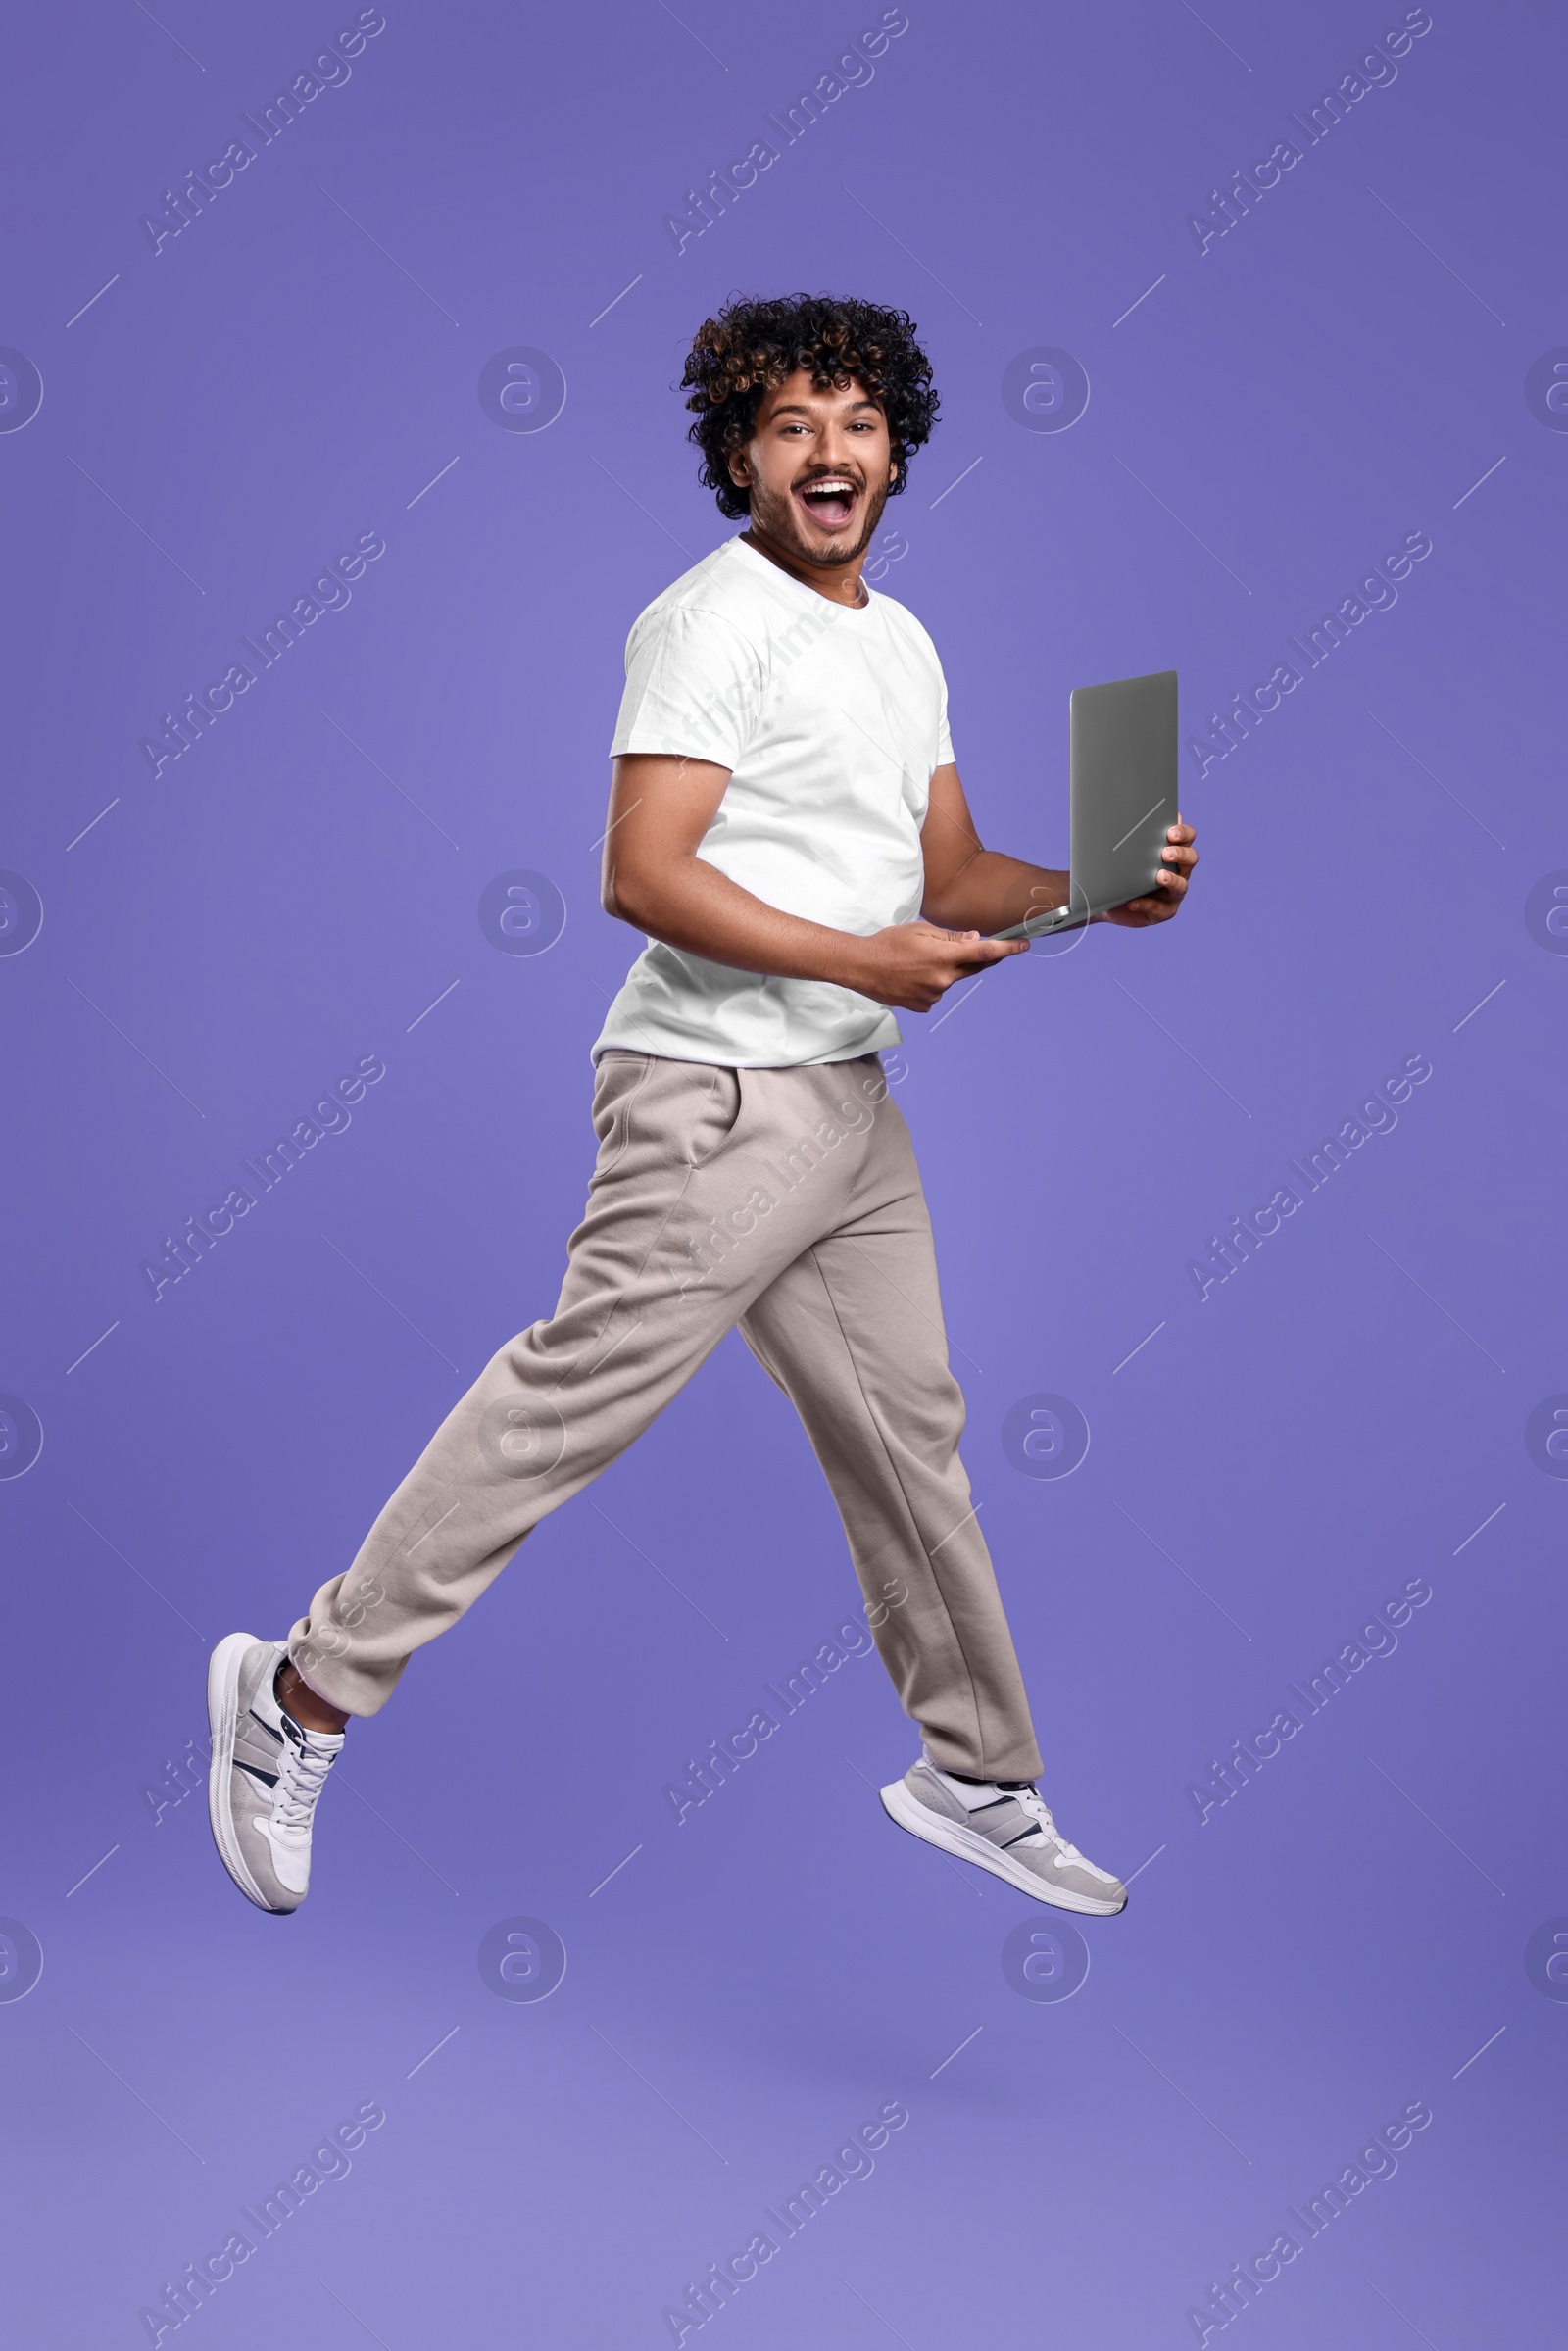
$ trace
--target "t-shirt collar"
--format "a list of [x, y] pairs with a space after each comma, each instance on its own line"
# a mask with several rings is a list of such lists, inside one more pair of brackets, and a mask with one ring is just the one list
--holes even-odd
[[743, 559], [760, 564], [792, 595], [823, 605], [837, 613], [858, 620], [864, 620], [878, 600], [876, 591], [862, 578], [866, 593], [866, 603], [857, 606], [837, 606], [803, 584], [752, 545], [739, 533], [727, 543], [730, 548], [739, 550]]

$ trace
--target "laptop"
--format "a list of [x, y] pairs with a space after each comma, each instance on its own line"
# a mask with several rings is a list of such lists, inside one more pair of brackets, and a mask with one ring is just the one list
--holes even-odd
[[1177, 820], [1177, 672], [1170, 670], [1073, 690], [1070, 696], [1070, 896], [1067, 904], [992, 935], [1003, 940], [1037, 936], [1083, 925], [1095, 915], [1155, 890], [1167, 829]]

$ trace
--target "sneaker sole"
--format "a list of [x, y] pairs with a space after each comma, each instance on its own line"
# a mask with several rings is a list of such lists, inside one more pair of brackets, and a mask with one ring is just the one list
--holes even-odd
[[884, 1809], [895, 1824], [937, 1848], [990, 1872], [1028, 1896], [1049, 1905], [1081, 1914], [1100, 1916], [1117, 1915], [1126, 1907], [1127, 1895], [1124, 1888], [1118, 1901], [1083, 1895], [1066, 1888], [1050, 1889], [982, 1836], [936, 1815], [914, 1798], [900, 1780], [878, 1791]]
[[246, 1866], [233, 1824], [230, 1807], [231, 1776], [236, 1730], [238, 1678], [243, 1658], [258, 1637], [238, 1632], [220, 1642], [211, 1657], [208, 1674], [208, 1705], [211, 1744], [209, 1783], [209, 1819], [217, 1851], [234, 1884], [252, 1904], [270, 1915], [289, 1915], [269, 1902]]

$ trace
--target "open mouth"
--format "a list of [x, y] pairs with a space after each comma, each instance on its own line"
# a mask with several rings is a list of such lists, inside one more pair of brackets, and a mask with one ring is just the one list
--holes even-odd
[[852, 520], [858, 504], [858, 490], [847, 475], [826, 475], [796, 486], [794, 496], [806, 514], [819, 527], [840, 530]]

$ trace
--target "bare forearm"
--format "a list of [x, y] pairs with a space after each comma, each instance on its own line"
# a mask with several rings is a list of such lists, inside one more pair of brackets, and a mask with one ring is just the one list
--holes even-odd
[[[740, 972], [839, 985], [886, 1005], [926, 1013], [958, 979], [1026, 950], [1028, 944], [987, 941], [922, 920], [885, 924], [864, 936], [800, 918], [764, 903], [696, 854], [717, 815], [730, 772], [714, 763], [670, 754], [626, 754], [613, 762], [611, 818], [606, 834], [601, 895], [604, 910], [673, 948]], [[945, 829], [958, 828], [956, 863], [974, 840], [962, 810], [956, 769], [946, 768], [933, 781], [957, 795], [959, 816], [943, 820]], [[1013, 893], [1025, 907], [1044, 870], [991, 858], [1020, 877]], [[1044, 875], [1046, 886], [1060, 882], [1064, 893], [1065, 877]]]
[[787, 913], [765, 904], [699, 857], [681, 857], [632, 880], [617, 874], [606, 909], [673, 948], [736, 969], [771, 976], [825, 981], [852, 988], [862, 985], [865, 943], [858, 937]]
[[921, 911], [926, 920], [954, 930], [975, 930], [986, 936], [1067, 903], [1070, 879], [1066, 871], [1031, 864], [998, 852], [979, 850], [950, 877], [935, 887], [929, 885]]

